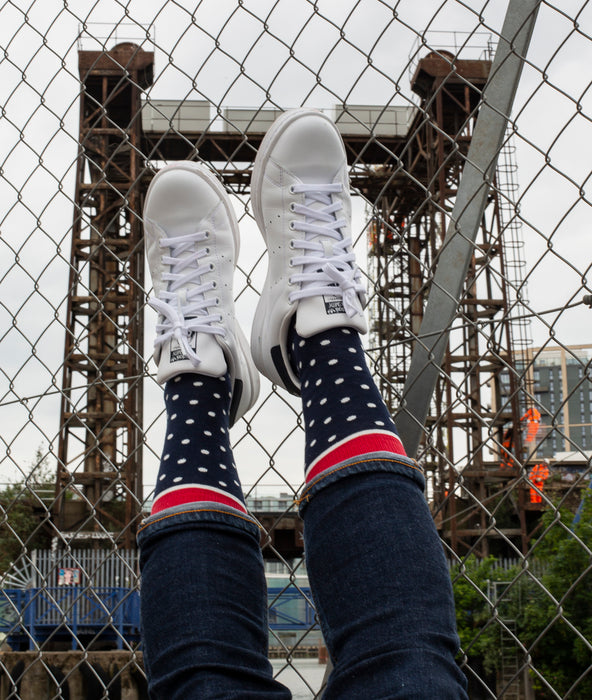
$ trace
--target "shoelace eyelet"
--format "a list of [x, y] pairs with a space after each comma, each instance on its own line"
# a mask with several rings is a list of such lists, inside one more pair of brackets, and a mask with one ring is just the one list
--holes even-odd
[[292, 194], [296, 194], [294, 187], [294, 185], [290, 185], [289, 188], [289, 193]]
[[292, 221], [289, 222], [289, 226], [290, 230], [294, 231], [295, 230], [295, 226], [296, 222], [292, 220]]
[[215, 267], [214, 263], [210, 263], [209, 266], [210, 271], [212, 271], [216, 268]]
[[294, 202], [292, 202], [291, 204], [290, 202], [289, 208], [291, 212], [295, 212], [295, 206], [296, 206]]

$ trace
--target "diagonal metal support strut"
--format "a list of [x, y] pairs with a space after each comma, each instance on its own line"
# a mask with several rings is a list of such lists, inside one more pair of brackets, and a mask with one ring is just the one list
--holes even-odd
[[451, 325], [457, 312], [481, 220], [494, 175], [496, 166], [541, 0], [510, 0], [488, 82], [484, 88], [482, 104], [480, 108], [450, 221], [439, 257], [420, 330], [411, 359], [410, 368], [405, 383], [401, 410], [396, 419], [396, 424], [408, 454], [414, 456], [417, 450], [447, 346]]

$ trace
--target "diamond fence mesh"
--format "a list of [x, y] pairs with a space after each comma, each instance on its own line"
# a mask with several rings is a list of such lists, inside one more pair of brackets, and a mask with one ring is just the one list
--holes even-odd
[[[458, 659], [469, 680], [471, 698], [589, 698], [592, 693], [592, 507], [590, 501], [592, 438], [591, 239], [589, 186], [592, 158], [592, 3], [582, 0], [560, 2], [323, 0], [87, 1], [34, 0], [0, 5], [0, 131], [0, 462], [1, 698], [146, 697], [138, 623], [137, 524], [150, 507], [164, 428], [163, 405], [150, 356], [155, 318], [143, 309], [150, 290], [144, 271], [141, 210], [147, 184], [162, 164], [183, 158], [205, 162], [222, 177], [240, 221], [242, 240], [236, 284], [238, 318], [248, 330], [265, 273], [265, 249], [253, 219], [249, 196], [250, 168], [264, 132], [282, 110], [304, 105], [331, 113], [342, 132], [351, 166], [355, 248], [368, 282], [368, 359], [406, 442], [427, 472], [427, 496], [450, 563], [462, 649]], [[294, 500], [302, 482], [303, 427], [298, 402], [264, 380], [258, 404], [232, 431], [233, 444], [250, 508], [264, 526], [270, 612], [270, 651], [276, 671], [299, 698], [316, 697], [321, 687], [323, 647], [310, 597]], [[489, 88], [497, 75], [504, 89], [520, 77], [510, 113], [503, 112]], [[499, 141], [481, 130], [487, 113], [498, 119]], [[519, 5], [524, 16], [504, 40], [502, 27]], [[455, 292], [446, 279], [455, 274], [461, 283]], [[476, 192], [462, 204], [472, 177]], [[422, 382], [432, 372], [434, 393]], [[451, 303], [453, 319], [442, 322]]]

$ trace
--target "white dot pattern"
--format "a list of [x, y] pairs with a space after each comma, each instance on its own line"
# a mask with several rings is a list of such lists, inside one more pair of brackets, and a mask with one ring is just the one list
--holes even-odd
[[[202, 375], [197, 380], [195, 374], [181, 374], [169, 381], [165, 393], [168, 421], [168, 429], [166, 435], [166, 450], [163, 454], [154, 497], [175, 485], [177, 494], [183, 495], [182, 487], [209, 487], [226, 491], [234, 498], [244, 502], [240, 481], [233, 460], [228, 428], [230, 403], [232, 396], [229, 377], [206, 377]], [[187, 499], [195, 500], [195, 491], [189, 489]], [[174, 404], [175, 412], [170, 409]], [[164, 469], [165, 462], [168, 468]]]
[[[292, 360], [295, 367], [301, 365], [305, 369], [300, 372], [306, 442], [305, 459], [307, 465], [335, 443], [340, 443], [352, 435], [363, 431], [388, 430], [396, 434], [395, 427], [367, 366], [362, 345], [358, 334], [350, 329], [342, 328], [327, 331], [306, 339], [300, 338], [293, 331]], [[319, 397], [319, 387], [327, 385], [331, 388]]]

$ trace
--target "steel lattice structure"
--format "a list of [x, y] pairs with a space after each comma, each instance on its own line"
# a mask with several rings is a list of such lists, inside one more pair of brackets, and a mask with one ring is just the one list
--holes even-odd
[[[140, 698], [147, 696], [135, 613], [140, 585], [134, 532], [148, 510], [163, 437], [162, 402], [149, 355], [153, 318], [145, 309], [150, 284], [145, 280], [141, 212], [150, 178], [168, 161], [188, 159], [208, 164], [224, 183], [240, 223], [242, 244], [235, 284], [237, 313], [246, 331], [264, 278], [265, 251], [251, 212], [249, 174], [262, 138], [278, 113], [295, 106], [317, 107], [332, 115], [345, 139], [354, 199], [354, 247], [367, 277], [371, 329], [366, 353], [403, 438], [427, 472], [427, 497], [450, 563], [469, 697], [576, 698], [589, 696], [592, 643], [588, 605], [591, 542], [589, 530], [591, 355], [587, 333], [590, 315], [590, 175], [592, 124], [589, 77], [582, 67], [592, 60], [592, 1], [510, 0], [395, 2], [380, 0], [248, 0], [244, 2], [139, 0], [65, 4], [59, 0], [6, 1], [0, 9], [0, 133], [0, 353], [0, 481], [0, 627], [16, 647], [0, 653], [0, 698], [115, 696], [125, 687]], [[297, 401], [264, 381], [257, 406], [233, 428], [232, 443], [248, 503], [264, 528], [262, 543], [272, 597], [271, 653], [277, 673], [301, 673], [310, 698], [319, 696], [319, 684], [298, 667], [297, 656], [313, 652], [320, 637], [309, 610], [288, 629], [279, 622], [295, 600], [311, 603], [295, 500], [301, 484], [302, 415]], [[560, 647], [570, 659], [563, 665], [551, 651]], [[92, 616], [92, 625], [80, 626], [80, 614]]]

